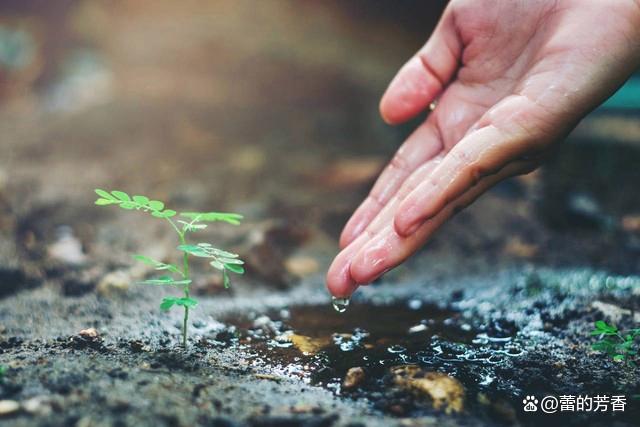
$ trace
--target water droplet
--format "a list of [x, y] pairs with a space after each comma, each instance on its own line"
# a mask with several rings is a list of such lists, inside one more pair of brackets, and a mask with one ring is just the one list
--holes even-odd
[[333, 307], [336, 311], [340, 313], [344, 313], [349, 305], [350, 301], [351, 300], [347, 297], [348, 298], [342, 298], [332, 297], [332, 303]]
[[403, 347], [399, 345], [393, 345], [389, 347], [388, 346], [387, 351], [390, 353], [401, 353], [407, 350]]

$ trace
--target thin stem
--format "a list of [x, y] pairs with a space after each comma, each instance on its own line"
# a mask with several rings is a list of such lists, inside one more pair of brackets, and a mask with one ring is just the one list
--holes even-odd
[[[185, 304], [184, 308], [184, 312], [182, 334], [182, 343], [184, 348], [187, 349], [187, 333], [189, 314], [189, 309]], [[189, 280], [190, 278], [188, 259], [188, 253], [183, 251], [183, 267], [182, 274], [185, 280]], [[170, 218], [166, 218], [172, 226], [177, 233], [179, 237], [180, 242], [181, 246], [186, 244], [185, 235], [186, 231], [181, 231], [176, 225]], [[185, 284], [183, 289], [185, 298], [189, 298], [190, 294], [189, 289], [189, 284]]]

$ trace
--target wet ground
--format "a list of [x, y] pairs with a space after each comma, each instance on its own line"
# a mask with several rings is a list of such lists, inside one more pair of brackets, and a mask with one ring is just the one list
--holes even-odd
[[[377, 116], [377, 100], [396, 68], [422, 43], [436, 19], [438, 6], [407, 3], [391, 8], [382, 2], [322, 2], [132, 2], [68, 1], [49, 9], [42, 2], [8, 2], [3, 3], [0, 27], [25, 35], [10, 38], [27, 60], [15, 55], [0, 75], [0, 350], [0, 422], [9, 425], [252, 425], [259, 426], [404, 425], [635, 425], [639, 417], [640, 379], [637, 368], [591, 350], [593, 321], [603, 319], [624, 329], [637, 328], [640, 305], [640, 198], [636, 195], [640, 172], [640, 131], [637, 111], [598, 110], [582, 123], [541, 171], [503, 183], [447, 224], [419, 255], [357, 294], [344, 313], [335, 312], [324, 289], [323, 273], [336, 250], [339, 230], [411, 127], [387, 128]], [[193, 311], [188, 351], [179, 347], [180, 312], [162, 313], [157, 308], [164, 291], [130, 285], [151, 272], [134, 265], [129, 255], [140, 252], [162, 259], [173, 260], [175, 243], [166, 225], [145, 216], [93, 206], [95, 186], [151, 195], [178, 209], [238, 211], [247, 217], [242, 227], [210, 227], [201, 238], [237, 251], [247, 262], [247, 273], [228, 290], [204, 265], [195, 265], [193, 291], [201, 304]], [[624, 394], [628, 400], [625, 412], [595, 414], [523, 412], [524, 396]]]

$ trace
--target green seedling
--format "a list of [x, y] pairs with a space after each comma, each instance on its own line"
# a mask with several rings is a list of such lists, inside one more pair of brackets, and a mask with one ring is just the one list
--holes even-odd
[[100, 189], [95, 189], [96, 194], [100, 197], [94, 203], [100, 206], [116, 205], [125, 210], [135, 210], [147, 213], [153, 217], [165, 220], [169, 223], [178, 236], [179, 244], [176, 249], [182, 253], [182, 266], [159, 261], [143, 255], [133, 255], [136, 260], [151, 266], [160, 271], [166, 271], [168, 274], [142, 281], [140, 284], [156, 286], [171, 286], [182, 290], [183, 295], [178, 297], [165, 297], [160, 304], [161, 311], [167, 311], [176, 306], [181, 306], [184, 310], [182, 333], [182, 343], [186, 349], [187, 343], [189, 313], [190, 309], [196, 308], [198, 301], [190, 296], [190, 288], [191, 280], [189, 260], [190, 256], [207, 259], [210, 265], [222, 273], [224, 287], [228, 288], [230, 284], [229, 272], [237, 274], [244, 274], [243, 262], [238, 255], [215, 247], [208, 243], [188, 244], [186, 238], [187, 234], [205, 229], [208, 222], [214, 222], [219, 221], [238, 226], [243, 216], [235, 213], [205, 212], [185, 212], [179, 213], [171, 209], [166, 209], [163, 202], [138, 195], [131, 196], [125, 192], [116, 190], [110, 192]]
[[636, 329], [631, 329], [627, 331], [620, 331], [616, 326], [610, 325], [601, 319], [595, 322], [595, 329], [591, 331], [591, 336], [599, 336], [599, 341], [592, 345], [592, 349], [606, 353], [615, 361], [621, 362], [625, 361], [632, 363], [630, 359], [635, 357], [638, 353], [638, 346], [635, 339], [640, 336], [640, 328]]

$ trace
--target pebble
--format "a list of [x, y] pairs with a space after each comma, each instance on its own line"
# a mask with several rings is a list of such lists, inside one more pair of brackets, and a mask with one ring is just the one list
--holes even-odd
[[304, 277], [317, 272], [319, 269], [319, 265], [317, 260], [311, 257], [307, 256], [293, 256], [285, 259], [285, 267], [289, 273], [300, 277]]
[[101, 279], [96, 288], [98, 294], [105, 297], [110, 297], [118, 294], [122, 294], [128, 291], [132, 279], [128, 273], [122, 270], [118, 270], [107, 274]]
[[99, 335], [98, 331], [95, 328], [91, 327], [93, 328], [84, 329], [79, 332], [78, 335], [84, 338], [93, 339], [93, 338], [97, 338]]
[[365, 370], [361, 367], [351, 367], [347, 372], [342, 385], [344, 389], [349, 389], [354, 388], [360, 385], [364, 381], [365, 377]]
[[48, 253], [51, 258], [70, 265], [78, 265], [83, 264], [86, 260], [86, 256], [83, 251], [81, 242], [74, 236], [71, 227], [67, 226], [62, 226], [57, 230], [58, 240], [48, 247]]
[[20, 410], [20, 405], [17, 401], [11, 400], [0, 400], [0, 416], [3, 416], [12, 414]]
[[22, 406], [25, 411], [31, 414], [44, 415], [48, 414], [51, 410], [50, 406], [45, 397], [33, 397], [22, 402]]

